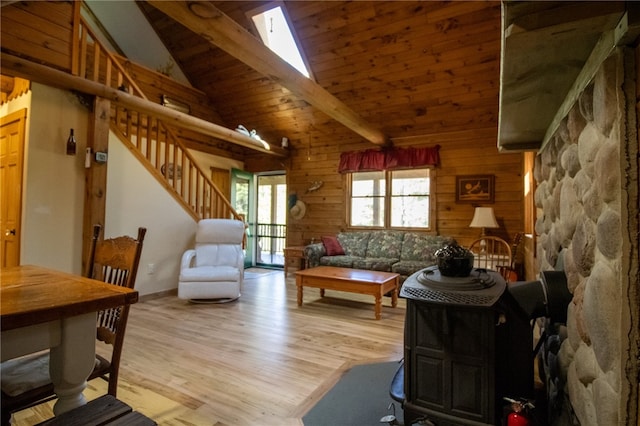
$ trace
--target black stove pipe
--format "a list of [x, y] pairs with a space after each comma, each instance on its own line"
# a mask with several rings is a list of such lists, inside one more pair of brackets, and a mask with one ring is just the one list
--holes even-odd
[[567, 319], [567, 308], [572, 299], [572, 294], [568, 291], [566, 276], [564, 271], [542, 271], [540, 274], [540, 280], [536, 281], [522, 282], [514, 282], [509, 284], [508, 290], [525, 313], [529, 319], [533, 319], [541, 317], [545, 317], [549, 319], [551, 323], [566, 323]]

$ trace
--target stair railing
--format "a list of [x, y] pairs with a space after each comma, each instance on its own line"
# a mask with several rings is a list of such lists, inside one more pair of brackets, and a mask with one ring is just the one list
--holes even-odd
[[188, 150], [184, 148], [172, 130], [159, 119], [151, 115], [115, 105], [116, 112], [112, 116], [112, 128], [120, 138], [141, 161], [144, 165], [180, 203], [188, 206], [188, 210], [195, 220], [207, 218], [232, 218], [243, 220], [216, 186], [197, 164], [194, 158]]
[[74, 46], [72, 56], [72, 74], [96, 82], [103, 84], [109, 87], [127, 91], [129, 93], [147, 100], [146, 96], [116, 57], [104, 47], [96, 35], [87, 24], [83, 18], [79, 16], [77, 29], [74, 33]]
[[[111, 115], [112, 129], [145, 167], [188, 212], [196, 220], [207, 218], [233, 218], [244, 221], [242, 215], [238, 214], [227, 199], [198, 165], [184, 144], [174, 132], [159, 119], [148, 114], [113, 104]], [[148, 99], [117, 58], [106, 49], [86, 23], [80, 16], [75, 34], [72, 73], [77, 76]]]

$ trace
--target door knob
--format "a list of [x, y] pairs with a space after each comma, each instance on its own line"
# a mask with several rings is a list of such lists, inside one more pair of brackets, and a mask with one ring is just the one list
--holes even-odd
[[14, 237], [16, 234], [16, 229], [12, 229], [10, 230], [6, 230], [5, 232], [5, 236], [13, 235]]

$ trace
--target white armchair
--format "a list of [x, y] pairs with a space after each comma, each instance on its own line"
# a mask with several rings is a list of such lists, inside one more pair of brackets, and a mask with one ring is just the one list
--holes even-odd
[[187, 250], [182, 257], [178, 289], [178, 297], [182, 299], [188, 299], [194, 302], [201, 302], [218, 303], [232, 301], [239, 297], [244, 275], [244, 256], [242, 245], [245, 229], [243, 221], [228, 219], [204, 219], [199, 221], [196, 233], [195, 248]]

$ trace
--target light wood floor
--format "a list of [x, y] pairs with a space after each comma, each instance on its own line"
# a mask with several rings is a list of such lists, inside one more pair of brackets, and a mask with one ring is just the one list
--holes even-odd
[[[238, 301], [225, 305], [191, 304], [172, 295], [145, 301], [132, 306], [123, 352], [118, 398], [163, 425], [302, 425], [301, 418], [337, 381], [343, 372], [353, 365], [402, 359], [405, 301], [400, 299], [397, 308], [390, 308], [390, 298], [383, 299], [382, 320], [374, 320], [374, 297], [329, 291], [321, 300], [318, 289], [305, 289], [303, 306], [297, 307], [294, 273], [285, 280], [282, 271], [256, 270], [245, 280], [242, 296]], [[52, 416], [51, 402], [14, 414], [14, 425], [31, 425]], [[89, 400], [106, 393], [106, 383], [99, 379], [90, 382], [85, 394]]]

